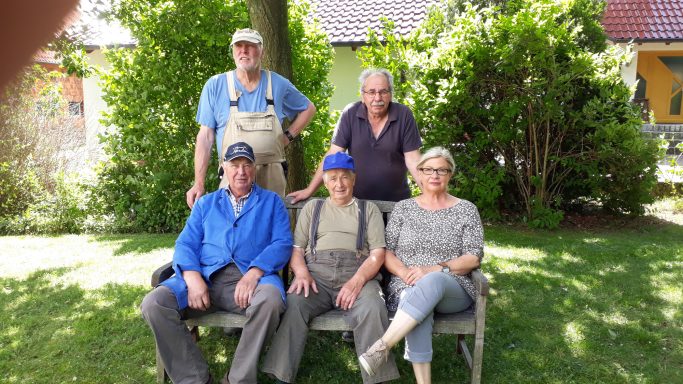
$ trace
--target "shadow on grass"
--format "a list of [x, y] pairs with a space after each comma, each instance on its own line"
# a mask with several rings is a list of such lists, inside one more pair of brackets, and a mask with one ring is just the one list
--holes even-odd
[[[487, 227], [487, 245], [495, 250], [485, 258], [483, 269], [490, 278], [493, 291], [488, 305], [484, 370], [484, 379], [489, 382], [593, 383], [650, 382], [683, 382], [683, 332], [681, 328], [680, 285], [683, 273], [680, 267], [683, 260], [683, 225], [663, 224], [652, 228], [634, 228], [593, 233], [565, 230], [551, 232]], [[496, 258], [496, 247], [503, 249], [500, 258]]]
[[148, 383], [153, 382], [154, 342], [137, 309], [141, 298], [147, 290], [138, 286], [120, 285], [108, 285], [95, 291], [86, 291], [75, 285], [54, 285], [52, 279], [70, 272], [70, 267], [35, 272], [25, 280], [0, 278], [0, 346], [0, 382], [7, 383]]
[[113, 255], [118, 256], [130, 253], [142, 254], [151, 252], [157, 250], [168, 248], [173, 248], [178, 234], [118, 234], [114, 235], [96, 235], [92, 237], [93, 241], [104, 243], [108, 243], [114, 248]]
[[[155, 383], [155, 369], [154, 340], [151, 332], [140, 316], [139, 305], [148, 289], [142, 286], [109, 284], [100, 289], [86, 290], [76, 285], [61, 285], [53, 283], [60, 277], [72, 272], [73, 268], [55, 268], [34, 272], [25, 279], [0, 278], [0, 379], [1, 383]], [[360, 382], [360, 373], [351, 347], [341, 343], [340, 333], [331, 339], [331, 334], [310, 336], [307, 348], [308, 356], [305, 364], [311, 364], [311, 378], [297, 381], [303, 383], [345, 383]], [[239, 337], [227, 337], [217, 328], [203, 328], [200, 346], [214, 377], [221, 377], [229, 369]], [[259, 374], [259, 382], [272, 382], [265, 375]]]

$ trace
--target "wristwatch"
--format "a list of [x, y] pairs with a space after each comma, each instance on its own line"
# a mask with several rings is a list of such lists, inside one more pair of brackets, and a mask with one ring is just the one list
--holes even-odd
[[444, 262], [442, 262], [437, 265], [440, 265], [442, 267], [441, 271], [445, 273], [450, 273], [450, 267]]
[[286, 131], [285, 129], [284, 134], [288, 139], [290, 142], [294, 140], [294, 136], [287, 130]]

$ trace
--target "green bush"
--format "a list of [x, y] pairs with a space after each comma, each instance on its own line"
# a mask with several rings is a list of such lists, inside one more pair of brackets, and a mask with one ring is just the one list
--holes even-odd
[[71, 155], [84, 137], [76, 136], [83, 131], [77, 123], [77, 117], [69, 115], [67, 102], [63, 99], [60, 80], [64, 74], [57, 72], [48, 72], [38, 66], [24, 70], [15, 83], [8, 86], [0, 96], [0, 233], [80, 232], [80, 224], [74, 217], [82, 214], [72, 210], [71, 200], [61, 200], [71, 195], [61, 172], [69, 162], [77, 160]]
[[[105, 151], [111, 157], [100, 169], [95, 205], [103, 212], [115, 214], [116, 230], [159, 232], [180, 230], [188, 213], [184, 194], [192, 184], [194, 177], [194, 145], [198, 127], [195, 116], [202, 88], [207, 79], [214, 75], [234, 68], [230, 43], [232, 31], [250, 25], [245, 2], [220, 0], [163, 2], [155, 0], [124, 0], [115, 5], [113, 16], [130, 29], [138, 43], [135, 48], [111, 50], [106, 55], [112, 66], [111, 72], [104, 74], [104, 99], [112, 109], [104, 120], [113, 129], [104, 137]], [[315, 24], [305, 22], [306, 12], [302, 5], [290, 4], [289, 26], [295, 76], [293, 82], [319, 108], [316, 117], [303, 136], [306, 147], [305, 160], [308, 166], [317, 165], [330, 124], [327, 107], [332, 88], [326, 79], [332, 60], [332, 52], [324, 34], [314, 28]], [[212, 156], [206, 183], [207, 192], [218, 186], [216, 156]]]
[[359, 55], [365, 66], [385, 66], [404, 82], [395, 96], [413, 109], [426, 146], [444, 145], [452, 150], [457, 164], [457, 173], [454, 178], [456, 193], [475, 202], [485, 217], [496, 217], [501, 208], [520, 210], [531, 226], [553, 228], [561, 221], [563, 205], [581, 198], [601, 203], [606, 209], [633, 214], [643, 214], [643, 204], [651, 202], [650, 192], [656, 181], [656, 162], [661, 153], [656, 142], [645, 140], [640, 133], [641, 120], [637, 107], [629, 101], [632, 93], [621, 78], [620, 67], [630, 56], [618, 47], [607, 47], [600, 23], [604, 3], [587, 0], [521, 0], [507, 2], [504, 9], [456, 4], [449, 8], [454, 14], [433, 11], [425, 23], [405, 39], [394, 38], [391, 29], [384, 29], [382, 45], [375, 36], [371, 45], [360, 50]]
[[54, 192], [42, 191], [37, 199], [26, 208], [21, 214], [0, 219], [0, 234], [45, 234], [78, 233], [84, 232], [86, 221], [88, 217], [87, 200], [87, 192], [76, 175], [67, 176], [62, 172], [58, 172], [54, 177]]

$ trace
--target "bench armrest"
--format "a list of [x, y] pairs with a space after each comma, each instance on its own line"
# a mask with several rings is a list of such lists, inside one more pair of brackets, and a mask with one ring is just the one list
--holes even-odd
[[479, 292], [481, 296], [487, 296], [489, 291], [489, 287], [488, 280], [484, 274], [482, 273], [480, 269], [476, 269], [471, 272], [471, 278]]
[[172, 262], [168, 262], [154, 271], [152, 275], [151, 284], [153, 288], [157, 286], [162, 282], [169, 278], [175, 273], [172, 267]]

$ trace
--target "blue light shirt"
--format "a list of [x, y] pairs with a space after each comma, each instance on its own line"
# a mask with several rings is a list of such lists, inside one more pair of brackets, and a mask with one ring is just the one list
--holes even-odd
[[[196, 119], [198, 123], [215, 130], [217, 151], [220, 151], [225, 128], [230, 115], [230, 105], [226, 73], [222, 73], [211, 77], [205, 84], [201, 94]], [[286, 116], [291, 122], [301, 112], [308, 108], [310, 101], [287, 79], [276, 73], [271, 71], [272, 88], [275, 111], [281, 124]], [[265, 70], [261, 70], [261, 79], [257, 88], [251, 92], [246, 91], [235, 75], [235, 85], [237, 93], [242, 95], [238, 98], [238, 111], [243, 112], [265, 112], [267, 107], [266, 99], [267, 89], [267, 75]]]

